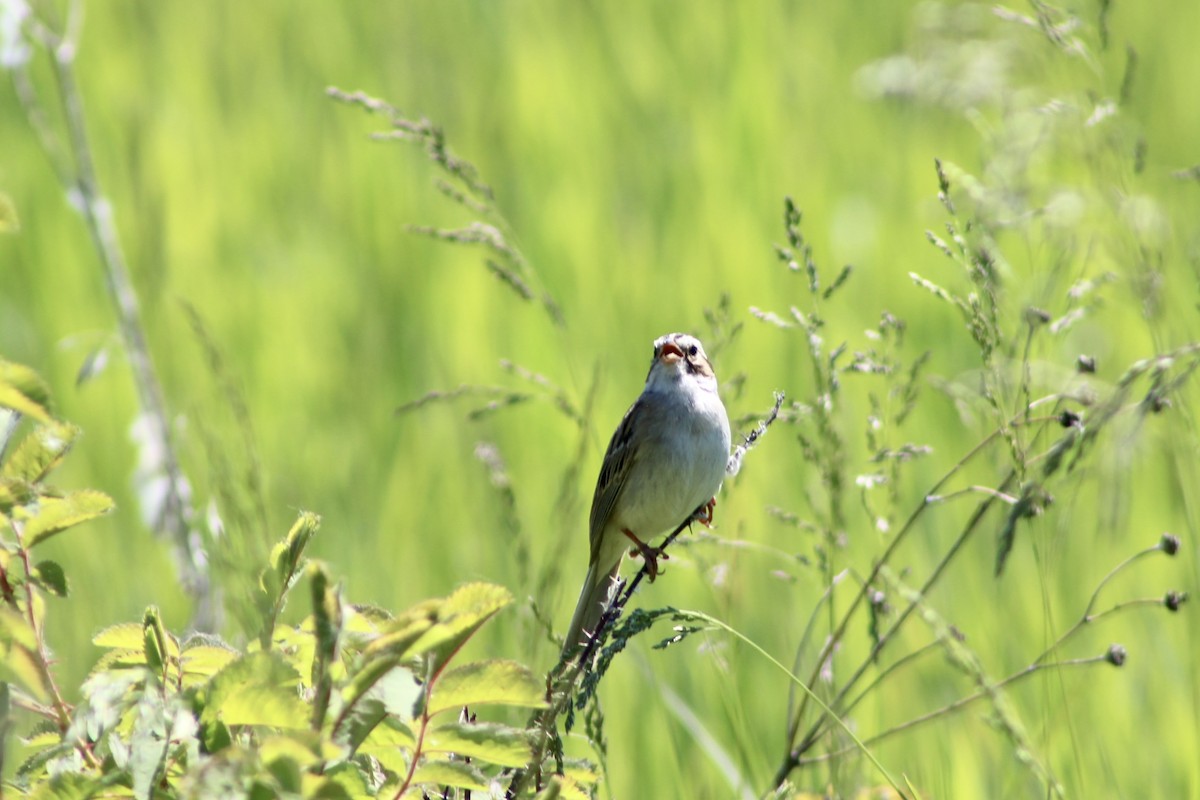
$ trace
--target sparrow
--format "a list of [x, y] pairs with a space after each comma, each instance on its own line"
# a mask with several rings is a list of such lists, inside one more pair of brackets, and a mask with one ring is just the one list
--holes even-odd
[[564, 643], [564, 656], [590, 640], [610, 600], [624, 554], [632, 545], [647, 562], [651, 581], [656, 576], [659, 550], [648, 543], [656, 537], [671, 531], [700, 512], [699, 521], [710, 522], [716, 495], [726, 474], [730, 454], [731, 434], [726, 410], [720, 398], [715, 373], [699, 339], [685, 333], [670, 333], [655, 340], [653, 355], [643, 391], [624, 416], [608, 444], [596, 485], [589, 519], [590, 554], [587, 574]]

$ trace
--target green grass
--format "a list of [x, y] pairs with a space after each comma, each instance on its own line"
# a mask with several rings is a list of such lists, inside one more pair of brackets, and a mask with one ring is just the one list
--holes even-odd
[[[1076, 281], [1115, 273], [1084, 320], [1060, 335], [1038, 334], [1029, 359], [1032, 398], [1088, 381], [1108, 392], [1131, 362], [1196, 340], [1197, 182], [1171, 176], [1197, 163], [1196, 4], [1114, 5], [1103, 48], [1096, 4], [1076, 6], [1091, 60], [1056, 51], [1037, 31], [995, 21], [986, 6], [937, 25], [934, 4], [716, 5], [494, 4], [450, 1], [375, 8], [254, 3], [88, 5], [77, 68], [101, 181], [115, 213], [197, 500], [244, 478], [241, 434], [181, 302], [195, 308], [248, 412], [265, 487], [266, 540], [278, 540], [301, 508], [325, 520], [311, 550], [345, 580], [349, 598], [399, 609], [473, 579], [506, 584], [521, 601], [555, 558], [559, 571], [533, 599], [562, 629], [586, 565], [586, 507], [607, 436], [640, 388], [650, 341], [671, 329], [708, 333], [702, 313], [728, 295], [731, 321], [745, 326], [716, 359], [732, 416], [762, 416], [776, 388], [807, 404], [815, 392], [805, 336], [757, 321], [747, 310], [812, 309], [806, 279], [777, 262], [784, 196], [794, 197], [825, 283], [847, 262], [855, 273], [821, 308], [826, 352], [848, 341], [847, 362], [886, 309], [908, 325], [894, 356], [905, 367], [928, 349], [916, 411], [885, 440], [933, 447], [868, 498], [897, 528], [933, 483], [998, 424], [978, 390], [987, 376], [1008, 415], [1022, 405], [1023, 309], [1034, 305], [1060, 318]], [[165, 547], [143, 527], [130, 483], [137, 455], [126, 434], [137, 404], [95, 253], [39, 149], [11, 88], [0, 92], [0, 186], [17, 207], [21, 232], [0, 237], [0, 354], [38, 369], [85, 435], [59, 482], [112, 493], [119, 512], [53, 546], [72, 581], [73, 601], [51, 601], [49, 630], [67, 686], [78, 686], [99, 651], [87, 644], [94, 631], [158, 604], [173, 629], [191, 617]], [[1168, 530], [1184, 538], [1180, 557], [1146, 559], [1107, 587], [1109, 602], [1197, 587], [1196, 386], [1187, 382], [1164, 414], [1120, 416], [1070, 475], [1057, 478], [1048, 512], [1021, 526], [1003, 576], [993, 577], [1000, 514], [994, 510], [926, 601], [962, 631], [993, 681], [1023, 667], [1074, 622], [1103, 575]], [[1099, 666], [1042, 673], [1010, 690], [1030, 744], [1071, 796], [1200, 796], [1200, 645], [1186, 605], [1182, 617], [1142, 608], [1089, 628], [1066, 656], [1095, 656], [1117, 641], [1130, 651], [1123, 670]], [[675, 708], [700, 720], [755, 795], [765, 792], [783, 754], [787, 681], [752, 649], [717, 631], [657, 652], [639, 638], [602, 684], [613, 797], [729, 797], [731, 784]], [[817, 535], [778, 520], [768, 506], [828, 526], [828, 492], [796, 438], [815, 429], [801, 421], [774, 427], [719, 499], [717, 537], [677, 549], [665, 574], [634, 602], [695, 608], [722, 619], [788, 665], [829, 576], [816, 566]], [[413, 145], [367, 140], [386, 123], [328, 99], [328, 86], [362, 90], [442, 126], [454, 151], [477, 165], [539, 283], [561, 305], [565, 329], [487, 274], [480, 253], [408, 233], [406, 225], [464, 226], [472, 218], [433, 188], [438, 173]], [[1043, 793], [982, 705], [880, 743], [873, 753], [927, 797], [998, 797]], [[966, 178], [950, 175], [959, 214], [995, 224], [1004, 340], [989, 370], [955, 309], [912, 283], [911, 271], [964, 297], [972, 288], [962, 270], [926, 242], [926, 229], [946, 239], [934, 157], [1006, 190], [1003, 208], [968, 199]], [[833, 416], [846, 476], [834, 568], [864, 575], [889, 539], [864, 512], [854, 477], [866, 471], [868, 395], [889, 385], [874, 377], [846, 374]], [[871, 97], [865, 66], [899, 53], [946, 61], [920, 85], [960, 75], [985, 46], [1013, 57], [1007, 89], [966, 106]], [[973, 679], [933, 652], [872, 695], [852, 716], [865, 737], [969, 693]], [[580, 407], [599, 376], [586, 432], [541, 399], [468, 421], [469, 399], [395, 416], [397, 406], [463, 384], [531, 388], [499, 365], [503, 358], [546, 376]], [[927, 510], [891, 565], [918, 586], [982, 498], [971, 495]], [[554, 654], [522, 609], [494, 625], [487, 651], [548, 668]], [[1117, 117], [1096, 127], [1033, 112], [1047, 101], [1119, 97], [1130, 46], [1139, 55]], [[473, 454], [477, 441], [494, 441], [504, 459], [530, 564], [521, 564], [501, 521], [505, 502]], [[881, 784], [862, 758], [792, 774], [797, 786], [815, 791]], [[1000, 484], [1010, 461], [1007, 445], [987, 451], [951, 488]], [[1070, 187], [1086, 199], [1083, 213], [1015, 220]], [[860, 619], [835, 660], [835, 686], [870, 648]], [[112, 357], [104, 374], [77, 388], [74, 375], [90, 349], [107, 341]], [[933, 629], [913, 619], [885, 661], [930, 641]], [[830, 620], [823, 606], [799, 675], [807, 679]], [[583, 437], [585, 452], [563, 514], [560, 485]], [[1074, 374], [1078, 354], [1096, 356], [1096, 376]], [[215, 466], [204, 437], [215, 437], [230, 466]], [[43, 93], [53, 90], [43, 59], [31, 75]], [[1024, 440], [1037, 453], [1061, 432]], [[1154, 201], [1162, 222], [1146, 221], [1144, 197]], [[848, 607], [853, 577], [833, 605]]]

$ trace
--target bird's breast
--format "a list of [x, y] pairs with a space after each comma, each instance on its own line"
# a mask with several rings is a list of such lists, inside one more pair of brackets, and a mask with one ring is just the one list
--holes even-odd
[[701, 505], [716, 494], [724, 477], [729, 454], [730, 436], [726, 412], [715, 392], [697, 392], [676, 402], [654, 403], [655, 411], [644, 420], [646, 431], [612, 521], [620, 528], [627, 529], [644, 539], [649, 539], [676, 527]]

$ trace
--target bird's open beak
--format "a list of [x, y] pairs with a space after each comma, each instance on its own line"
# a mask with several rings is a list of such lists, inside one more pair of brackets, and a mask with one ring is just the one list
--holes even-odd
[[659, 357], [661, 361], [667, 364], [672, 364], [684, 358], [684, 353], [677, 345], [672, 342], [668, 342], [663, 344]]

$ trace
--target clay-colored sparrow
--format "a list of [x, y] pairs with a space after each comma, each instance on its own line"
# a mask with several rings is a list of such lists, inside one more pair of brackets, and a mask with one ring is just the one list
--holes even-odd
[[591, 549], [588, 572], [565, 641], [566, 652], [588, 642], [607, 605], [624, 554], [632, 543], [650, 563], [651, 578], [657, 573], [657, 549], [646, 543], [680, 525], [704, 505], [708, 512], [725, 475], [730, 453], [730, 430], [726, 411], [719, 397], [716, 377], [698, 338], [674, 332], [655, 340], [653, 357], [643, 392], [625, 415], [609, 443], [595, 489], [589, 524]]

